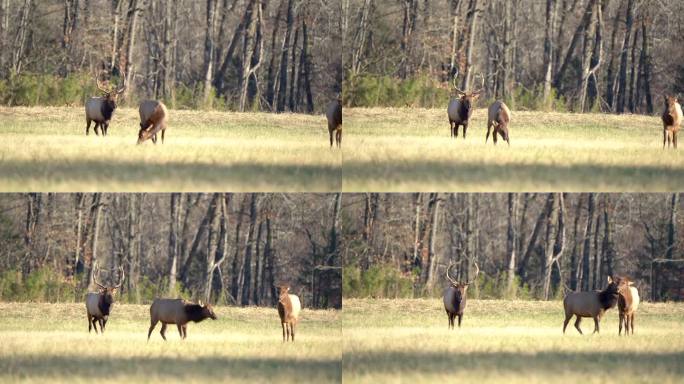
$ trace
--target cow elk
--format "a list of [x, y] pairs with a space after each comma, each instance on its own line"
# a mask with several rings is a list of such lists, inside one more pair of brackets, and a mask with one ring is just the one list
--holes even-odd
[[673, 148], [677, 149], [677, 135], [683, 119], [683, 115], [681, 106], [678, 102], [678, 98], [671, 96], [664, 96], [664, 111], [662, 115], [662, 119], [664, 128], [663, 135], [663, 149], [665, 149], [666, 143], [668, 147], [672, 144]]
[[624, 279], [628, 287], [622, 290], [618, 298], [619, 322], [619, 336], [621, 334], [624, 323], [625, 329], [625, 335], [629, 334], [631, 329], [632, 335], [634, 332], [634, 315], [639, 306], [640, 300], [637, 288], [633, 286], [633, 282], [626, 278]]
[[593, 333], [598, 333], [600, 319], [607, 310], [613, 308], [617, 304], [620, 293], [625, 289], [626, 285], [625, 281], [619, 278], [613, 279], [609, 275], [607, 279], [608, 285], [603, 291], [575, 292], [571, 292], [566, 295], [563, 302], [565, 313], [565, 318], [563, 326], [563, 334], [572, 316], [576, 316], [576, 320], [574, 325], [580, 334], [583, 334], [580, 328], [580, 322], [583, 317], [590, 317], [594, 319], [595, 326]]
[[457, 97], [450, 99], [447, 111], [450, 125], [451, 137], [458, 138], [458, 130], [459, 126], [463, 125], [463, 138], [465, 139], [469, 121], [473, 111], [473, 102], [478, 98], [484, 87], [484, 77], [480, 76], [482, 79], [482, 84], [481, 88], [472, 92], [463, 91], [456, 86], [456, 82], [458, 74], [457, 71], [453, 78], [453, 87], [457, 95]]
[[137, 144], [141, 144], [148, 139], [152, 138], [152, 142], [156, 145], [157, 137], [157, 133], [161, 130], [161, 140], [163, 145], [168, 114], [166, 106], [162, 102], [155, 100], [147, 100], [142, 102], [139, 107], [140, 121], [140, 130], [138, 134], [138, 139]]
[[497, 134], [501, 136], [503, 140], [507, 142], [510, 146], [508, 125], [509, 125], [511, 114], [509, 108], [501, 101], [496, 101], [488, 108], [488, 117], [487, 124], [486, 143], [487, 143], [490, 133], [492, 127], [494, 127], [493, 138], [494, 146], [497, 142]]
[[99, 288], [98, 292], [91, 292], [86, 294], [86, 306], [89, 330], [89, 334], [93, 327], [98, 334], [97, 325], [99, 322], [100, 328], [100, 332], [103, 333], [114, 302], [114, 297], [118, 289], [121, 287], [125, 277], [123, 267], [119, 267], [120, 275], [120, 280], [118, 284], [114, 286], [106, 286], [98, 282], [99, 268], [96, 263], [93, 268], [93, 281]]
[[204, 304], [200, 301], [198, 305], [181, 299], [155, 299], [150, 308], [151, 324], [148, 333], [148, 342], [152, 332], [158, 322], [162, 323], [160, 334], [166, 342], [165, 332], [168, 324], [176, 324], [180, 335], [181, 339], [187, 338], [187, 323], [191, 321], [194, 322], [200, 322], [208, 318], [216, 321], [217, 318], [210, 304]]
[[117, 102], [118, 96], [126, 90], [125, 75], [122, 74], [123, 83], [121, 87], [115, 90], [111, 88], [106, 88], [100, 84], [99, 76], [95, 77], [97, 87], [102, 93], [102, 97], [92, 97], [87, 100], [85, 104], [86, 119], [87, 123], [86, 130], [86, 134], [88, 136], [91, 122], [95, 122], [94, 131], [99, 136], [98, 127], [101, 128], [103, 137], [107, 135], [109, 124], [113, 114], [117, 106]]
[[329, 104], [327, 109], [326, 114], [328, 125], [329, 134], [330, 142], [330, 147], [333, 148], [333, 134], [335, 138], [335, 143], [338, 148], [341, 147], [342, 133], [342, 107], [341, 102], [338, 97], [338, 99], [334, 101]]
[[301, 304], [297, 295], [291, 294], [289, 292], [290, 287], [286, 285], [279, 287], [279, 300], [277, 306], [283, 332], [283, 342], [290, 341], [290, 337], [293, 343], [295, 340], [295, 331], [298, 320], [298, 317], [301, 310]]
[[449, 265], [446, 271], [446, 278], [450, 281], [450, 286], [444, 290], [443, 300], [449, 323], [449, 328], [453, 330], [455, 317], [458, 316], [458, 327], [460, 328], [466, 304], [466, 295], [468, 286], [474, 282], [479, 274], [479, 268], [476, 262], [475, 265], [476, 270], [474, 278], [467, 282], [460, 282], [450, 276], [449, 272], [454, 265], [453, 263]]

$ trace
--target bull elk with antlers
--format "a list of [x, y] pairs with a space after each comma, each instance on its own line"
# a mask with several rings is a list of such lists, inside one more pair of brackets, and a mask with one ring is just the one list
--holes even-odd
[[86, 305], [89, 328], [89, 334], [93, 326], [97, 334], [97, 325], [99, 322], [100, 328], [100, 332], [103, 333], [114, 302], [114, 296], [119, 288], [121, 287], [125, 277], [123, 267], [119, 267], [120, 275], [120, 280], [118, 284], [114, 286], [106, 286], [100, 283], [97, 277], [100, 271], [98, 265], [95, 263], [93, 273], [93, 282], [99, 287], [98, 292], [91, 292], [86, 295]]
[[453, 87], [457, 95], [455, 98], [451, 98], [447, 110], [450, 125], [451, 137], [455, 138], [458, 137], [458, 130], [459, 126], [463, 125], [463, 138], [466, 139], [466, 132], [468, 127], [468, 123], [473, 111], [473, 102], [477, 99], [484, 88], [484, 77], [480, 76], [482, 79], [482, 83], [481, 88], [471, 92], [467, 92], [460, 89], [456, 86], [456, 81], [458, 74], [458, 70], [453, 78]]
[[449, 328], [453, 330], [455, 317], [458, 316], [458, 326], [461, 327], [462, 319], [466, 305], [466, 294], [468, 286], [474, 282], [479, 274], [479, 268], [476, 262], [475, 264], [476, 272], [474, 277], [469, 281], [464, 283], [458, 281], [450, 276], [449, 272], [454, 265], [453, 263], [448, 266], [446, 273], [446, 278], [452, 284], [444, 290], [443, 299], [444, 305], [449, 321]]
[[108, 127], [114, 111], [117, 107], [117, 102], [118, 96], [126, 90], [125, 75], [122, 74], [122, 86], [115, 90], [111, 88], [106, 88], [100, 84], [99, 76], [94, 77], [98, 88], [102, 93], [102, 97], [92, 97], [87, 100], [85, 104], [86, 119], [87, 123], [86, 130], [86, 134], [88, 136], [91, 122], [95, 122], [94, 131], [99, 136], [98, 127], [101, 128], [103, 136], [107, 136]]

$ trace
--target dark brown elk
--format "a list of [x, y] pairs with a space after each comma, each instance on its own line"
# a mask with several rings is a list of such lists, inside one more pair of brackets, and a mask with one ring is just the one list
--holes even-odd
[[200, 301], [198, 305], [181, 299], [155, 299], [150, 308], [151, 324], [148, 333], [148, 341], [153, 330], [158, 322], [162, 323], [160, 334], [166, 342], [165, 332], [168, 324], [176, 324], [180, 335], [181, 339], [187, 338], [187, 323], [191, 321], [194, 322], [200, 322], [208, 318], [215, 320], [217, 319], [212, 306], [208, 304], [204, 304]]
[[99, 136], [98, 127], [101, 128], [103, 136], [107, 135], [109, 124], [113, 114], [117, 106], [117, 100], [119, 95], [124, 92], [126, 88], [125, 79], [125, 75], [122, 74], [123, 83], [121, 87], [115, 90], [110, 88], [106, 88], [101, 85], [99, 79], [99, 75], [95, 78], [98, 89], [102, 92], [102, 97], [92, 97], [87, 100], [85, 104], [86, 119], [87, 123], [86, 130], [86, 134], [88, 136], [91, 122], [95, 122], [94, 131]]
[[662, 115], [662, 119], [664, 128], [663, 135], [663, 149], [665, 149], [666, 143], [668, 147], [672, 144], [673, 148], [677, 149], [677, 135], [683, 119], [683, 115], [681, 106], [678, 102], [678, 98], [671, 96], [664, 96], [664, 110]]
[[449, 281], [451, 285], [444, 290], [443, 297], [444, 306], [448, 317], [450, 330], [454, 328], [454, 321], [457, 315], [458, 317], [458, 327], [460, 328], [466, 304], [466, 295], [468, 286], [474, 282], [479, 274], [479, 268], [476, 262], [475, 264], [476, 272], [472, 280], [465, 282], [460, 282], [452, 278], [449, 273], [454, 264], [449, 265], [446, 272], [446, 277]]
[[639, 306], [640, 300], [637, 288], [633, 286], [633, 282], [626, 278], [624, 278], [628, 288], [622, 290], [618, 298], [619, 324], [619, 334], [620, 336], [624, 323], [625, 329], [625, 335], [629, 334], [631, 329], [632, 335], [634, 332], [634, 315]]
[[342, 107], [341, 102], [338, 97], [338, 100], [333, 101], [328, 105], [326, 114], [328, 125], [329, 134], [330, 142], [330, 147], [333, 148], [333, 134], [335, 138], [335, 143], [338, 148], [341, 147], [342, 133]]
[[152, 142], [156, 145], [157, 137], [157, 133], [161, 130], [161, 140], [163, 145], [164, 140], [165, 130], [167, 127], [167, 122], [168, 112], [166, 107], [162, 102], [155, 100], [147, 100], [142, 102], [139, 107], [140, 123], [140, 130], [138, 134], [138, 139], [137, 144], [141, 144], [146, 140], [152, 138]]
[[277, 306], [283, 332], [283, 342], [290, 341], [290, 337], [293, 343], [295, 340], [295, 331], [298, 320], [298, 317], [301, 310], [301, 304], [297, 295], [291, 294], [289, 292], [289, 286], [279, 286], [279, 300]]
[[99, 287], [98, 292], [91, 292], [86, 294], [86, 304], [89, 333], [93, 327], [97, 334], [97, 324], [99, 323], [101, 332], [103, 333], [114, 302], [114, 297], [120, 287], [121, 287], [125, 277], [123, 267], [120, 267], [120, 280], [118, 284], [113, 286], [106, 286], [98, 282], [99, 268], [96, 263], [93, 268], [93, 282]]
[[492, 127], [494, 127], [493, 138], [494, 146], [497, 142], [497, 134], [501, 136], [503, 140], [507, 142], [510, 146], [508, 125], [509, 125], [511, 114], [509, 108], [501, 101], [496, 101], [488, 108], [488, 117], [486, 139], [486, 143], [487, 143], [490, 133]]
[[618, 278], [612, 279], [609, 275], [607, 287], [603, 291], [575, 292], [571, 292], [566, 295], [563, 302], [565, 313], [565, 318], [563, 326], [563, 334], [572, 316], [576, 316], [576, 320], [574, 325], [580, 334], [583, 334], [580, 328], [581, 319], [584, 317], [590, 317], [594, 319], [595, 326], [593, 333], [599, 333], [599, 323], [601, 318], [606, 311], [616, 306], [620, 293], [627, 287], [626, 282]]
[[465, 139], [469, 121], [473, 111], [473, 102], [478, 98], [484, 87], [484, 77], [482, 77], [482, 84], [481, 88], [472, 92], [466, 92], [459, 89], [456, 85], [456, 81], [458, 73], [456, 73], [453, 78], [453, 87], [456, 93], [456, 97], [450, 99], [447, 111], [450, 125], [451, 137], [458, 138], [458, 130], [459, 126], [463, 125], [463, 138]]

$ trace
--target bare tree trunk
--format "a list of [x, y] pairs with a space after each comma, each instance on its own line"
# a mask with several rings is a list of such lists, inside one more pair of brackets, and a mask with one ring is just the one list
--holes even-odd
[[213, 67], [215, 50], [214, 46], [216, 18], [216, 6], [217, 8], [216, 0], [206, 0], [206, 19], [205, 30], [204, 53], [204, 85], [203, 89], [204, 93], [204, 106], [211, 106], [211, 87], [214, 71]]
[[621, 58], [619, 70], [617, 105], [616, 109], [617, 113], [624, 113], [626, 95], [628, 55], [629, 47], [629, 41], [631, 37], [634, 13], [635, 0], [628, 0], [626, 19], [625, 34], [624, 41], [621, 54]]
[[97, 254], [99, 241], [100, 221], [101, 223], [102, 210], [104, 203], [102, 200], [102, 194], [97, 193], [94, 198], [94, 205], [96, 205], [96, 209], [94, 217], [94, 232], [92, 242], [92, 252], [88, 282], [88, 286], [91, 286], [93, 283], [93, 267], [97, 262]]
[[592, 230], [595, 214], [595, 205], [596, 197], [594, 193], [589, 193], [588, 202], [588, 212], [586, 225], [583, 238], [583, 249], [582, 272], [582, 290], [587, 291], [592, 288], [591, 283], [590, 274], [591, 262], [590, 264]]
[[670, 214], [669, 222], [668, 227], [668, 240], [667, 245], [666, 258], [671, 260], [674, 259], [675, 251], [676, 247], [677, 223], [677, 213], [679, 202], [679, 193], [673, 193], [671, 197]]
[[288, 0], [287, 4], [286, 31], [283, 42], [281, 54], [279, 87], [278, 94], [277, 111], [281, 112], [285, 110], [286, 97], [287, 93], [287, 79], [288, 57], [290, 38], [292, 32], [292, 28], [294, 23], [293, 18], [293, 0]]
[[467, 91], [471, 82], [473, 50], [475, 38], [477, 16], [479, 12], [477, 9], [478, 0], [471, 0], [469, 13], [470, 13], [469, 21], [468, 36], [468, 43], [466, 51], [466, 71], [461, 88]]
[[251, 275], [252, 269], [252, 256], [254, 249], [254, 235], [256, 227], [257, 213], [257, 205], [258, 195], [253, 193], [250, 198], [250, 217], [247, 240], [245, 248], [245, 254], [243, 264], [244, 275], [243, 279], [241, 305], [245, 306], [250, 304]]
[[510, 298], [514, 298], [515, 294], [515, 276], [516, 258], [515, 253], [516, 237], [515, 224], [517, 221], [518, 207], [519, 195], [515, 193], [508, 193], [508, 215], [507, 238], [507, 243], [506, 241], [508, 258], [507, 277], [507, 296]]
[[543, 97], [546, 103], [548, 100], [551, 92], [553, 68], [553, 48], [551, 40], [554, 30], [556, 15], [556, 7], [555, 0], [546, 0], [546, 13], [545, 32], [543, 61], [544, 75], [544, 80]]
[[168, 285], [168, 289], [167, 293], [174, 296], [175, 292], [176, 277], [180, 242], [179, 242], [180, 214], [182, 207], [183, 196], [179, 193], [172, 193], [170, 197], [170, 218], [169, 241], [169, 246]]

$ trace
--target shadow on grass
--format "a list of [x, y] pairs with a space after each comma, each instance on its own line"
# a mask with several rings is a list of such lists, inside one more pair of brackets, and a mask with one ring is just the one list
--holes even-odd
[[0, 378], [6, 376], [24, 379], [28, 378], [35, 379], [48, 378], [52, 381], [62, 379], [66, 381], [78, 379], [108, 380], [115, 379], [123, 379], [136, 376], [138, 380], [142, 377], [180, 381], [201, 382], [207, 380], [219, 380], [216, 382], [229, 382], [231, 377], [262, 382], [273, 380], [284, 381], [341, 381], [341, 362], [333, 360], [304, 360], [284, 357], [280, 358], [219, 358], [203, 357], [194, 359], [188, 352], [188, 358], [146, 357], [125, 358], [109, 357], [51, 356], [23, 356], [0, 360]]
[[160, 190], [170, 191], [203, 190], [209, 186], [216, 190], [247, 191], [267, 191], [290, 192], [298, 191], [317, 192], [339, 191], [341, 187], [341, 167], [332, 165], [262, 164], [239, 162], [228, 164], [192, 164], [177, 162], [166, 162], [162, 164], [139, 163], [126, 161], [110, 162], [103, 160], [86, 159], [82, 162], [72, 161], [51, 161], [47, 164], [21, 160], [5, 160], [0, 163], [0, 180], [21, 184], [27, 182], [40, 185], [39, 190], [51, 190], [55, 183], [65, 184], [80, 190], [98, 190], [101, 183], [112, 185], [121, 185], [123, 190], [138, 189], [152, 190], [147, 183], [161, 185]]
[[506, 191], [529, 190], [547, 190], [551, 188], [566, 191], [584, 191], [589, 187], [603, 191], [624, 191], [625, 186], [629, 191], [667, 191], [684, 189], [684, 167], [674, 168], [666, 166], [612, 166], [592, 164], [555, 165], [547, 164], [522, 164], [490, 165], [480, 162], [442, 161], [419, 161], [408, 163], [400, 163], [389, 161], [380, 161], [366, 162], [344, 159], [342, 168], [344, 184], [343, 189], [365, 190], [367, 185], [373, 186], [380, 185], [380, 190], [372, 188], [374, 192], [397, 190], [396, 185], [409, 185], [409, 189], [430, 190], [441, 190], [440, 186], [458, 187], [462, 189], [488, 189], [483, 186], [501, 187], [503, 183]]
[[642, 376], [659, 369], [678, 375], [684, 375], [684, 352], [674, 353], [608, 352], [541, 352], [533, 355], [521, 353], [505, 352], [481, 352], [463, 353], [447, 351], [439, 352], [396, 352], [356, 352], [344, 355], [344, 371], [358, 373], [394, 373], [399, 376], [403, 372], [410, 373], [439, 374], [477, 371], [486, 372], [533, 374], [550, 374], [581, 369], [580, 374], [603, 373], [619, 370], [624, 374], [630, 372], [637, 376]]

